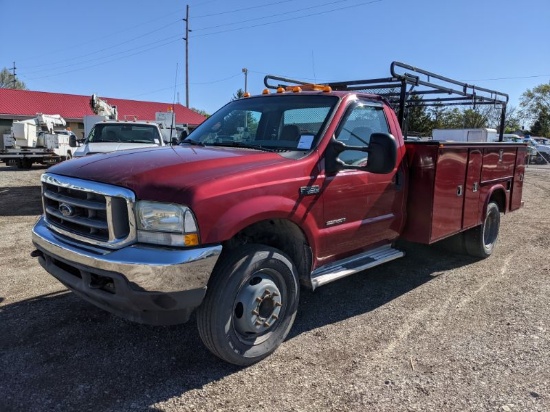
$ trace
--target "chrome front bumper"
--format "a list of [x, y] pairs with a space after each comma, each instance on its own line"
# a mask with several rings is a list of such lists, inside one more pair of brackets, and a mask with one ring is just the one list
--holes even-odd
[[[32, 241], [37, 249], [40, 263], [50, 273], [70, 289], [94, 304], [119, 315], [142, 323], [161, 324], [181, 323], [187, 320], [191, 311], [199, 305], [205, 294], [208, 281], [223, 247], [218, 245], [194, 249], [171, 249], [141, 245], [132, 245], [116, 250], [95, 249], [79, 243], [74, 243], [49, 229], [42, 216], [34, 227], [32, 233]], [[162, 320], [163, 312], [184, 311], [175, 320]]]

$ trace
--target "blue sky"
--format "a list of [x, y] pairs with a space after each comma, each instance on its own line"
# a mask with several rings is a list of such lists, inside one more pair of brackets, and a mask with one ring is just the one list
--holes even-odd
[[264, 75], [271, 74], [315, 81], [347, 80], [389, 76], [389, 63], [397, 60], [452, 78], [508, 93], [511, 106], [518, 106], [520, 96], [525, 90], [550, 81], [550, 0], [279, 0], [192, 0], [186, 1], [166, 0], [114, 0], [76, 1], [0, 0], [2, 23], [0, 27], [0, 68], [16, 66], [16, 75], [32, 90], [152, 101], [185, 103], [185, 22], [186, 3], [190, 6], [189, 65], [189, 106], [212, 113], [231, 99], [238, 88], [244, 88], [243, 68], [248, 68], [248, 90], [253, 94], [262, 93]]

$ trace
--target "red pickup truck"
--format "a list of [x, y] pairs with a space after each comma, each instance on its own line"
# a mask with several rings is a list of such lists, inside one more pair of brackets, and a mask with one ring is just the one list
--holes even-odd
[[42, 177], [44, 214], [33, 229], [34, 254], [46, 271], [83, 298], [100, 307], [135, 321], [157, 325], [186, 322], [196, 308], [199, 334], [210, 351], [226, 361], [243, 366], [257, 362], [272, 353], [286, 337], [297, 313], [300, 285], [312, 289], [404, 255], [393, 245], [400, 239], [429, 244], [454, 236], [462, 251], [482, 258], [490, 256], [498, 237], [501, 214], [520, 208], [527, 145], [510, 143], [459, 143], [436, 141], [407, 141], [405, 134], [408, 108], [421, 104], [488, 104], [501, 106], [503, 121], [508, 95], [471, 86], [394, 61], [391, 66], [392, 77], [317, 85], [267, 75], [264, 94], [232, 101], [210, 117], [177, 146], [125, 151], [70, 160], [50, 168]]

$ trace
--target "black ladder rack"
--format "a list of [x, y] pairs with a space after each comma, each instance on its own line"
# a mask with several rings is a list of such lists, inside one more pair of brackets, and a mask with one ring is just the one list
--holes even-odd
[[[440, 75], [404, 63], [393, 61], [390, 67], [391, 77], [359, 80], [323, 83], [323, 85], [329, 86], [335, 91], [355, 91], [380, 95], [386, 99], [396, 112], [401, 128], [406, 129], [404, 125], [405, 115], [408, 108], [415, 107], [470, 105], [493, 105], [501, 109], [499, 132], [499, 140], [502, 140], [507, 105], [509, 98], [508, 94], [462, 82]], [[293, 86], [310, 85], [310, 82], [269, 75], [264, 78], [264, 85], [270, 89], [289, 88]]]

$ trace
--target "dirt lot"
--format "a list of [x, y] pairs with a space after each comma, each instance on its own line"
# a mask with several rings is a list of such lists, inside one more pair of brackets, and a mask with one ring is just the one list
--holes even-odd
[[318, 289], [315, 293], [302, 292], [298, 317], [289, 338], [275, 354], [259, 364], [242, 369], [221, 363], [201, 345], [193, 318], [188, 324], [174, 327], [149, 327], [124, 321], [90, 305], [72, 295], [31, 258], [30, 229], [40, 213], [39, 175], [46, 169], [26, 171], [0, 166], [0, 388], [0, 411], [120, 411], [133, 410], [186, 411], [190, 410], [287, 411], [349, 410], [360, 411], [550, 411], [550, 212], [550, 171], [530, 166], [526, 175], [523, 209], [503, 217], [499, 244], [493, 257], [480, 261], [432, 247], [406, 245], [407, 257]]

